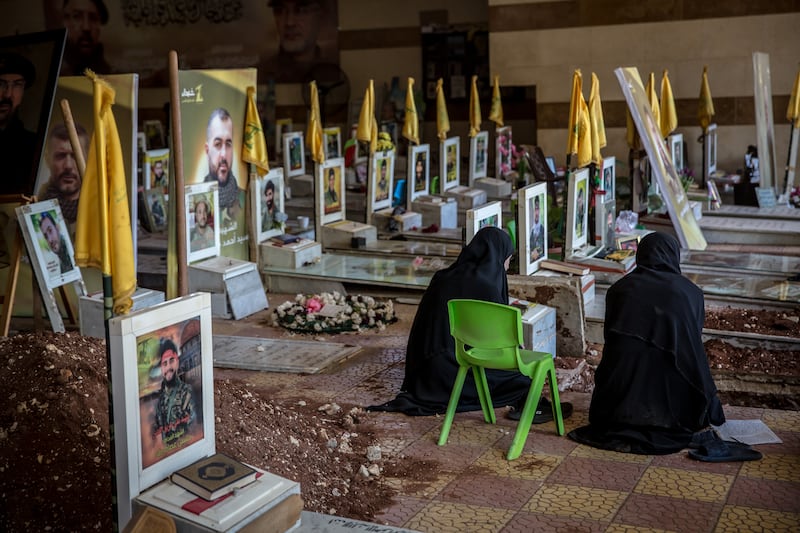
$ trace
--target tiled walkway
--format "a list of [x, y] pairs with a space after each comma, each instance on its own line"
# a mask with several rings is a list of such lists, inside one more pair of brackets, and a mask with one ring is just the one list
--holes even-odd
[[[398, 490], [397, 501], [374, 521], [378, 523], [430, 533], [467, 532], [735, 532], [800, 531], [800, 412], [725, 406], [729, 419], [762, 419], [784, 442], [780, 444], [756, 446], [765, 456], [758, 462], [708, 464], [690, 459], [685, 452], [664, 456], [642, 456], [597, 450], [556, 435], [553, 423], [533, 426], [521, 458], [509, 463], [505, 458], [516, 424], [504, 417], [505, 409], [499, 409], [496, 426], [485, 424], [479, 412], [457, 415], [446, 447], [436, 446], [442, 417], [410, 417], [395, 413], [371, 413], [370, 418], [389, 430], [390, 438], [381, 444], [383, 451], [439, 463], [438, 480], [429, 484], [400, 479], [384, 479]], [[400, 321], [378, 333], [321, 337], [317, 339], [364, 346], [359, 354], [322, 374], [306, 375], [248, 372], [215, 369], [217, 375], [237, 376], [275, 391], [276, 396], [304, 395], [315, 400], [368, 405], [392, 399], [402, 381], [405, 341], [416, 306], [397, 304]], [[265, 326], [267, 311], [241, 321], [215, 320], [214, 334], [274, 337], [288, 336], [285, 331]], [[565, 423], [567, 432], [587, 422], [589, 394], [564, 392], [561, 401], [572, 401], [576, 411]], [[288, 298], [283, 295], [268, 295], [273, 308]]]

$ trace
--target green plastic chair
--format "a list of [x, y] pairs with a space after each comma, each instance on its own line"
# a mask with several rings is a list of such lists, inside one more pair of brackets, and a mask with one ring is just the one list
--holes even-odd
[[511, 445], [507, 454], [508, 461], [519, 457], [526, 441], [541, 394], [545, 379], [549, 381], [553, 414], [558, 435], [564, 435], [564, 427], [559, 398], [555, 368], [551, 354], [522, 349], [523, 335], [520, 310], [515, 307], [479, 300], [456, 299], [448, 301], [448, 309], [451, 335], [455, 338], [456, 349], [455, 353], [459, 368], [452, 390], [438, 444], [442, 446], [446, 444], [467, 373], [472, 369], [485, 421], [492, 424], [497, 422], [484, 369], [516, 370], [531, 378], [531, 386]]
[[506, 225], [507, 232], [511, 238], [512, 242], [512, 249], [517, 250], [516, 220], [509, 220]]

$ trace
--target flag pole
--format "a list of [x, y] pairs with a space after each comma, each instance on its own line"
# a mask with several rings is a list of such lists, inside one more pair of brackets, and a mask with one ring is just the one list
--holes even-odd
[[797, 139], [794, 138], [794, 133], [797, 128], [794, 127], [794, 121], [790, 121], [790, 135], [788, 144], [789, 148], [787, 152], [787, 161], [785, 170], [784, 185], [784, 192], [788, 201], [792, 182], [791, 185], [789, 179], [790, 171], [794, 175], [793, 163], [794, 163], [792, 156], [794, 151], [795, 157], [797, 152]]
[[83, 179], [86, 168], [86, 163], [79, 137], [75, 125], [75, 124], [68, 99], [61, 99], [60, 104], [64, 121], [69, 137], [70, 143], [72, 147], [74, 156], [80, 177]]
[[[175, 247], [171, 250], [168, 245], [168, 257], [171, 251], [175, 256], [176, 261], [167, 261], [168, 275], [167, 287], [168, 291], [168, 299], [188, 295], [187, 241], [185, 220], [186, 216], [184, 186], [184, 177], [180, 104], [178, 73], [178, 56], [176, 51], [172, 50], [169, 53], [169, 69], [171, 118], [170, 129], [172, 140], [170, 158], [173, 162], [175, 171], [170, 183], [174, 183], [174, 193], [170, 198], [170, 205], [174, 207], [175, 219], [175, 228], [168, 233], [175, 236]], [[169, 270], [172, 264], [176, 267], [176, 283], [172, 288], [176, 293], [170, 295]]]

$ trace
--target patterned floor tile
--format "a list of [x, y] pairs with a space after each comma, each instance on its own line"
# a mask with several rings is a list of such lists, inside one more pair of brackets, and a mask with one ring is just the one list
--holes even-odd
[[795, 533], [800, 530], [800, 514], [766, 510], [744, 507], [726, 506], [723, 510], [714, 533], [739, 533], [745, 531], [760, 531], [774, 533]]
[[426, 500], [431, 500], [446, 486], [456, 477], [454, 474], [440, 474], [436, 480], [428, 482], [417, 481], [404, 478], [384, 477], [383, 482], [388, 486], [396, 490], [400, 494]]
[[631, 463], [648, 465], [652, 460], [653, 456], [623, 453], [599, 449], [584, 445], [578, 445], [570, 454], [570, 456], [577, 457], [582, 457], [590, 459], [596, 459]]
[[576, 457], [566, 457], [547, 479], [548, 483], [583, 486], [612, 490], [630, 492], [636, 485], [647, 466], [628, 463], [623, 463], [611, 461], [594, 460]]
[[542, 482], [523, 479], [503, 477], [486, 474], [465, 474], [457, 477], [436, 496], [438, 500], [471, 505], [497, 507], [502, 509], [519, 510], [539, 487]]
[[619, 524], [611, 524], [605, 531], [605, 533], [672, 533], [671, 531], [667, 530], [647, 527], [643, 527]]
[[739, 477], [734, 482], [727, 500], [728, 505], [734, 505], [790, 512], [800, 512], [800, 483], [796, 482], [777, 481], [762, 479]]
[[[432, 432], [428, 433], [413, 443], [403, 451], [404, 453], [415, 458], [437, 462], [441, 471], [460, 473], [467, 467], [473, 463], [483, 452], [483, 448], [473, 446], [454, 444], [450, 444], [443, 446], [438, 446], [432, 436]], [[434, 433], [438, 439], [438, 428]]]
[[616, 524], [656, 530], [683, 532], [711, 532], [722, 508], [722, 503], [706, 502], [638, 494], [631, 494], [621, 507], [612, 521]]
[[739, 471], [741, 467], [741, 462], [726, 462], [716, 463], [700, 461], [690, 458], [686, 450], [680, 452], [666, 455], [654, 456], [650, 464], [653, 466], [682, 469], [700, 472], [704, 472], [728, 475], [736, 475]]
[[762, 417], [762, 421], [774, 431], [798, 431], [800, 428], [800, 411], [791, 411], [767, 409]]
[[[523, 449], [523, 453], [542, 453], [552, 455], [567, 456], [579, 445], [565, 436], [559, 436], [554, 432], [544, 431], [540, 431], [538, 425], [532, 427]], [[511, 444], [513, 437], [513, 432], [509, 436], [503, 439], [502, 445], [508, 448]]]
[[748, 420], [761, 419], [765, 411], [765, 408], [726, 405], [723, 408], [725, 416], [727, 420]]
[[786, 481], [800, 481], [800, 456], [794, 455], [772, 454], [765, 455], [761, 460], [743, 463], [740, 475], [745, 477], [758, 478]]
[[382, 510], [375, 515], [375, 522], [386, 524], [405, 524], [418, 512], [426, 506], [429, 502], [425, 499], [404, 496], [394, 497], [393, 503], [389, 507]]
[[585, 519], [610, 522], [628, 495], [624, 492], [556, 484], [545, 483], [533, 496], [523, 509], [530, 512], [578, 519]]
[[[505, 428], [492, 424], [485, 423], [483, 419], [461, 417], [457, 415], [451, 426], [448, 436], [447, 445], [456, 444], [489, 447], [499, 440], [507, 430]], [[438, 440], [441, 431], [436, 431], [436, 439]]]
[[800, 455], [800, 432], [796, 431], [775, 430], [775, 434], [784, 442], [773, 444], [758, 445], [756, 448], [766, 454], [778, 453], [783, 454]]
[[474, 462], [473, 467], [483, 469], [496, 475], [505, 477], [540, 481], [546, 479], [558, 465], [561, 457], [535, 454], [523, 454], [517, 459], [510, 461], [506, 459], [507, 450], [494, 448], [485, 452]]
[[493, 533], [499, 531], [514, 515], [513, 511], [481, 506], [475, 506], [436, 501], [429, 504], [408, 521], [405, 527], [425, 532], [448, 533], [461, 533], [465, 532], [484, 533]]
[[634, 489], [634, 493], [669, 497], [679, 499], [696, 500], [710, 502], [723, 502], [733, 482], [734, 476], [659, 467], [648, 467], [641, 479]]
[[525, 512], [519, 512], [507, 523], [500, 533], [562, 533], [566, 532], [573, 533], [601, 533], [607, 530], [608, 523], [584, 519], [573, 519], [550, 515]]

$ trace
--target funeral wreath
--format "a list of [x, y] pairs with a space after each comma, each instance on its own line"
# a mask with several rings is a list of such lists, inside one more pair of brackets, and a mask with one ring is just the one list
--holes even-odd
[[360, 330], [366, 328], [376, 328], [383, 329], [388, 324], [397, 320], [391, 300], [378, 300], [370, 296], [354, 295], [344, 295], [338, 292], [324, 293], [309, 295], [297, 294], [293, 301], [287, 301], [278, 306], [273, 314], [273, 324], [302, 333], [334, 333]]

